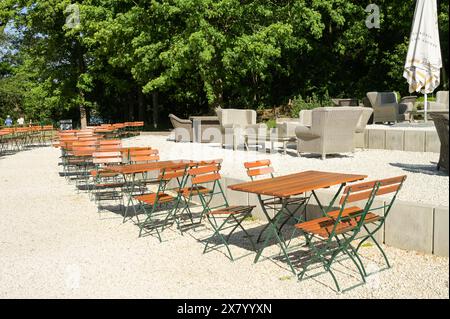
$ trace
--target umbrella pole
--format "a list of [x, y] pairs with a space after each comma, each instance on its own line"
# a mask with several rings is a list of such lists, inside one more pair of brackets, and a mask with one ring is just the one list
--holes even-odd
[[427, 95], [425, 92], [424, 97], [424, 121], [426, 124], [427, 120]]

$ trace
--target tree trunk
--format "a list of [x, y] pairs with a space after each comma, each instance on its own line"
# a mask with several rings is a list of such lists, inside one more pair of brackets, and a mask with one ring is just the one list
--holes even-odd
[[155, 92], [152, 94], [153, 118], [153, 127], [156, 129], [158, 127], [159, 117], [159, 111], [158, 98], [158, 94], [159, 93]]
[[[77, 66], [77, 73], [78, 71], [77, 77], [78, 77], [86, 71], [86, 67], [84, 59], [84, 53], [85, 55], [84, 49], [80, 42], [76, 41], [74, 47], [73, 45], [72, 58], [77, 62], [75, 62]], [[81, 129], [83, 129], [87, 127], [87, 110], [84, 104], [84, 93], [80, 88], [79, 91], [80, 100], [81, 100], [79, 107], [80, 115], [80, 121]]]
[[84, 93], [80, 90], [79, 95], [80, 93], [81, 100], [81, 104], [79, 105], [80, 117], [80, 121], [81, 129], [85, 129], [87, 126], [87, 111], [84, 105], [83, 106], [84, 98]]
[[223, 107], [223, 82], [220, 78], [215, 81], [215, 89], [214, 87], [215, 95], [215, 99], [211, 105], [213, 109], [220, 107]]
[[142, 92], [141, 88], [138, 87], [138, 119], [139, 121], [143, 121], [145, 117], [145, 116], [144, 97]]
[[128, 121], [133, 121], [134, 119], [134, 106], [133, 95], [131, 94], [129, 95], [128, 104], [128, 115], [127, 117]]
[[82, 105], [79, 106], [80, 113], [80, 117], [81, 129], [85, 129], [87, 126], [87, 112], [86, 108]]

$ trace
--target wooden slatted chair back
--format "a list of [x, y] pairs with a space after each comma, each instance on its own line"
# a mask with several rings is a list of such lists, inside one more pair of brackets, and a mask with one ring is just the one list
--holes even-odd
[[96, 151], [96, 147], [94, 146], [73, 146], [71, 150], [72, 152], [83, 151], [92, 151], [92, 152]]
[[220, 163], [214, 163], [212, 164], [198, 167], [192, 168], [188, 170], [188, 175], [191, 176], [192, 185], [196, 185], [201, 184], [213, 182], [217, 181], [221, 179], [220, 170]]
[[76, 137], [64, 137], [59, 140], [59, 147], [64, 150], [69, 150], [72, 148], [73, 144], [73, 143], [78, 141], [78, 138]]
[[96, 148], [94, 147], [89, 146], [87, 147], [75, 147], [71, 148], [68, 152], [69, 155], [81, 157], [91, 157], [92, 155], [96, 150]]
[[125, 125], [124, 123], [115, 123], [117, 124], [112, 124], [112, 127], [115, 129], [122, 129], [126, 126]]
[[150, 162], [159, 161], [160, 157], [159, 158], [159, 153], [157, 149], [147, 149], [145, 150], [130, 150], [129, 156], [132, 163], [146, 163]]
[[206, 160], [196, 161], [196, 167], [206, 166], [211, 165], [215, 165], [215, 164], [219, 165], [219, 170], [221, 167], [221, 165], [223, 161], [223, 159], [214, 159], [210, 160]]
[[95, 136], [95, 134], [93, 130], [91, 131], [78, 132], [75, 134], [79, 137], [90, 137]]
[[146, 150], [150, 150], [153, 148], [149, 147], [122, 147], [121, 149], [122, 155], [124, 159], [125, 160], [129, 162], [130, 160], [130, 154], [135, 151]]
[[257, 177], [261, 177], [264, 176], [269, 177], [273, 177], [274, 170], [269, 159], [264, 159], [266, 160], [261, 160], [249, 162], [244, 162], [244, 166], [247, 170], [247, 174], [252, 180]]
[[180, 164], [179, 166], [171, 167], [172, 168], [167, 168], [162, 171], [159, 176], [159, 179], [163, 181], [169, 181], [173, 179], [177, 179], [182, 178], [185, 176], [186, 170], [186, 164]]
[[115, 164], [118, 165], [122, 163], [122, 159], [121, 152], [101, 152], [97, 151], [92, 154], [93, 159], [93, 163], [97, 165], [111, 165]]
[[144, 122], [142, 121], [134, 121], [136, 122], [132, 122], [132, 126], [135, 127], [142, 127], [144, 126]]
[[72, 145], [74, 146], [72, 147], [80, 147], [84, 146], [97, 147], [98, 145], [98, 140], [87, 140], [89, 141], [77, 140], [79, 141], [74, 141]]
[[359, 201], [367, 199], [370, 197], [375, 186], [378, 184], [378, 188], [376, 191], [375, 196], [385, 195], [391, 193], [397, 193], [400, 189], [403, 183], [407, 176], [405, 175], [400, 176], [378, 180], [364, 182], [346, 186], [344, 190], [343, 194], [340, 200], [341, 206], [344, 202], [350, 203]]
[[109, 140], [100, 140], [99, 142], [99, 146], [117, 146], [121, 147], [122, 143], [120, 139], [113, 139]]
[[75, 134], [79, 131], [77, 130], [60, 130], [59, 129], [58, 134]]

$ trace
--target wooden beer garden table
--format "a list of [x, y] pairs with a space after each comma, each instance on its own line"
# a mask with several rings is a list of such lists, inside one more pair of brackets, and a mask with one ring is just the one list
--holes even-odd
[[[268, 222], [268, 234], [266, 234], [264, 242], [261, 248], [257, 253], [254, 262], [256, 263], [260, 257], [263, 251], [268, 245], [271, 238], [275, 237], [277, 243], [280, 247], [293, 273], [295, 274], [295, 270], [287, 254], [287, 246], [278, 228], [281, 222], [281, 217], [286, 214], [289, 198], [310, 192], [317, 202], [324, 216], [333, 206], [341, 191], [346, 183], [353, 182], [365, 179], [368, 175], [361, 175], [315, 171], [311, 170], [277, 177], [252, 181], [228, 186], [232, 190], [256, 194], [264, 214]], [[332, 186], [341, 185], [326, 209], [322, 204], [317, 196], [316, 191], [320, 189], [332, 187]], [[281, 207], [275, 213], [272, 218], [268, 213], [262, 196], [272, 196], [280, 200]], [[304, 201], [300, 205], [304, 206], [309, 201]]]

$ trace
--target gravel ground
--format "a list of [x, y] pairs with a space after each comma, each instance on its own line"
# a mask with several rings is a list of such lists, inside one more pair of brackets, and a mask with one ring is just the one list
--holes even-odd
[[[122, 223], [121, 217], [111, 212], [98, 213], [94, 203], [83, 193], [77, 193], [75, 187], [58, 174], [58, 150], [48, 147], [18, 153], [10, 156], [0, 157], [0, 212], [2, 219], [0, 226], [0, 298], [7, 298], [180, 298], [449, 298], [448, 277], [449, 259], [386, 247], [393, 267], [385, 270], [382, 258], [373, 246], [363, 248], [364, 262], [370, 275], [367, 284], [360, 286], [361, 280], [347, 260], [335, 266], [335, 272], [345, 293], [337, 293], [328, 273], [311, 272], [318, 275], [299, 282], [287, 271], [284, 263], [269, 258], [253, 265], [254, 253], [248, 250], [240, 236], [233, 242], [232, 251], [237, 260], [231, 263], [219, 250], [202, 254], [203, 246], [200, 240], [211, 234], [205, 227], [181, 235], [175, 228], [169, 228], [163, 234], [163, 243], [152, 237], [137, 238], [138, 229], [132, 222]], [[426, 165], [438, 156], [418, 154], [413, 158], [408, 157], [411, 153], [396, 157], [392, 152], [361, 152], [350, 158], [330, 159], [325, 162], [313, 159], [300, 160], [290, 156], [273, 155], [275, 165], [279, 171], [287, 172], [290, 160], [295, 165], [292, 170], [312, 168], [347, 170], [347, 163], [364, 162], [364, 166], [352, 167], [352, 171], [377, 173], [371, 165], [383, 168], [382, 176], [405, 171], [387, 163], [393, 162]], [[197, 157], [201, 155], [188, 144], [167, 144], [162, 138], [140, 137], [128, 143], [148, 143], [160, 149], [164, 158]], [[210, 151], [211, 158], [223, 156], [225, 160], [224, 168], [228, 174], [242, 175], [240, 166], [233, 168], [230, 162], [235, 160], [218, 147], [200, 147]], [[416, 173], [411, 175], [423, 175], [428, 189], [434, 178], [442, 188], [449, 178]], [[250, 221], [245, 224], [251, 231], [261, 226], [258, 222]], [[366, 163], [372, 156], [380, 160]], [[237, 152], [243, 157], [251, 154]], [[268, 252], [277, 252], [273, 246]]]
[[149, 145], [160, 150], [161, 159], [206, 159], [223, 158], [222, 174], [228, 177], [246, 180], [248, 179], [242, 162], [260, 159], [270, 158], [277, 174], [284, 174], [307, 170], [316, 170], [362, 174], [368, 175], [368, 180], [373, 179], [391, 177], [405, 174], [408, 176], [398, 198], [401, 200], [417, 202], [437, 206], [449, 206], [449, 176], [445, 173], [436, 170], [436, 164], [440, 155], [436, 153], [428, 153], [380, 150], [358, 150], [353, 154], [347, 154], [336, 156], [327, 156], [327, 160], [322, 160], [318, 157], [310, 156], [296, 157], [296, 149], [289, 149], [288, 154], [276, 153], [271, 154], [259, 152], [255, 149], [248, 151], [241, 150], [235, 151], [221, 148], [219, 144], [179, 143], [169, 142], [167, 136], [144, 135], [125, 142], [129, 145]]

